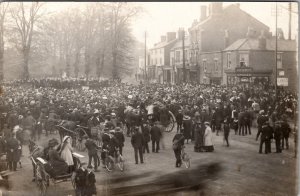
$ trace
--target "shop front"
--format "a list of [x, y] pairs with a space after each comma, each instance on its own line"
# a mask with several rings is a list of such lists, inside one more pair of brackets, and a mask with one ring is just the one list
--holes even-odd
[[271, 81], [272, 70], [265, 71], [253, 70], [253, 68], [248, 67], [246, 68], [237, 68], [233, 71], [225, 71], [225, 72], [227, 76], [227, 86], [231, 86], [242, 85], [246, 87], [250, 86], [251, 85], [261, 85], [265, 86], [266, 85], [270, 85]]

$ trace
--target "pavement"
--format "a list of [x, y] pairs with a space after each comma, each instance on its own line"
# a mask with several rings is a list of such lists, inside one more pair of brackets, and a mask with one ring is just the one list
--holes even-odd
[[[130, 143], [130, 138], [126, 137], [123, 152], [125, 160], [125, 171], [122, 172], [117, 169], [112, 172], [108, 172], [100, 165], [100, 172], [96, 173], [96, 183], [98, 195], [104, 196], [113, 195], [179, 195], [177, 196], [209, 195], [236, 196], [241, 195], [258, 196], [262, 195], [264, 196], [275, 195], [273, 196], [297, 195], [297, 159], [294, 158], [294, 140], [290, 137], [290, 150], [285, 150], [281, 153], [261, 154], [258, 153], [259, 141], [255, 141], [257, 129], [252, 127], [252, 135], [241, 136], [235, 135], [232, 129], [229, 137], [230, 147], [226, 147], [222, 133], [218, 136], [214, 135], [215, 151], [211, 153], [197, 153], [193, 151], [194, 146], [193, 143], [186, 144], [186, 151], [191, 157], [191, 167], [187, 169], [183, 167], [179, 168], [175, 168], [175, 159], [172, 147], [172, 140], [176, 131], [164, 134], [164, 138], [165, 148], [158, 153], [149, 153], [144, 155], [145, 163], [136, 165], [134, 158], [134, 153]], [[22, 164], [24, 168], [20, 168], [10, 176], [11, 188], [8, 195], [25, 196], [31, 196], [38, 195], [38, 189], [34, 182], [31, 182], [32, 178], [32, 167], [30, 159], [28, 157], [29, 152], [26, 145], [23, 150]], [[47, 191], [47, 195], [51, 196], [66, 195], [75, 195], [71, 182], [64, 182], [57, 184], [51, 183]], [[53, 137], [58, 138], [58, 133], [47, 137], [43, 136], [39, 142], [44, 144]], [[78, 152], [85, 156], [82, 161], [88, 162], [87, 152]], [[275, 152], [275, 145], [272, 141], [272, 152]]]

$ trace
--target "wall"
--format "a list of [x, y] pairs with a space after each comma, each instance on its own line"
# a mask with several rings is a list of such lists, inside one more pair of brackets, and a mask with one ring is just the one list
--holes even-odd
[[[199, 58], [200, 72], [200, 83], [203, 83], [203, 79], [205, 75], [208, 77], [219, 78], [220, 82], [222, 78], [223, 63], [222, 54], [222, 52], [217, 51], [219, 52], [204, 53], [200, 54]], [[204, 71], [203, 60], [206, 59], [206, 73], [207, 73], [206, 75]], [[217, 68], [216, 70], [215, 63], [215, 59], [217, 59]]]

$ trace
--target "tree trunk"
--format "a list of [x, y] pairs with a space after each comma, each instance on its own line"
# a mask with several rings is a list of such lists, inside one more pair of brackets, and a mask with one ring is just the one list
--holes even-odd
[[87, 81], [89, 77], [90, 67], [90, 59], [89, 54], [85, 53], [85, 71], [86, 79]]
[[79, 53], [76, 53], [76, 55], [74, 65], [74, 72], [75, 78], [78, 78], [79, 70]]
[[112, 71], [112, 77], [113, 79], [117, 79], [118, 77], [118, 73], [117, 64], [116, 60], [117, 62], [116, 56], [117, 58], [117, 54], [114, 50], [112, 53], [112, 66], [113, 64]]
[[4, 59], [3, 56], [4, 58], [3, 50], [0, 50], [0, 84], [4, 79]]
[[28, 63], [29, 59], [29, 51], [26, 47], [24, 50], [23, 48], [23, 79], [28, 80], [30, 76], [29, 73]]

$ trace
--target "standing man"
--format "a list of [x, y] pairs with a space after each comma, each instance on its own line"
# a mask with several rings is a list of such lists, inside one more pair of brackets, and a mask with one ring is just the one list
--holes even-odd
[[182, 110], [180, 109], [179, 108], [178, 113], [176, 116], [177, 128], [177, 133], [180, 133], [182, 128], [183, 118]]
[[160, 127], [158, 126], [159, 122], [157, 120], [151, 128], [150, 132], [152, 143], [152, 152], [154, 152], [158, 153], [159, 151], [159, 144], [161, 136], [162, 136]]
[[265, 121], [263, 126], [262, 127], [260, 132], [258, 132], [258, 137], [257, 136], [256, 141], [259, 136], [261, 134], [259, 150], [260, 155], [262, 152], [262, 147], [264, 143], [265, 145], [265, 154], [271, 153], [271, 143], [272, 135], [273, 131], [271, 126], [269, 125], [269, 121]]
[[116, 127], [115, 130], [115, 136], [118, 142], [118, 146], [117, 146], [119, 149], [120, 154], [123, 155], [122, 152], [122, 150], [124, 146], [125, 138], [123, 132], [120, 127]]
[[227, 145], [227, 147], [229, 147], [229, 143], [228, 139], [230, 130], [230, 127], [228, 118], [225, 118], [223, 127], [224, 129], [224, 140], [226, 141]]
[[280, 121], [276, 121], [275, 123], [274, 132], [274, 136], [276, 148], [276, 153], [280, 153], [282, 152], [281, 145], [281, 140], [283, 136], [282, 137], [282, 133], [281, 122]]
[[136, 126], [134, 130], [134, 134], [133, 134], [131, 139], [131, 143], [134, 149], [135, 159], [135, 163], [138, 164], [138, 154], [140, 157], [140, 163], [144, 163], [143, 160], [143, 146], [144, 140], [143, 135], [139, 132], [139, 128], [137, 127]]
[[18, 154], [19, 156], [18, 150], [19, 146], [19, 142], [16, 138], [16, 133], [12, 133], [11, 137], [7, 140], [6, 146], [7, 154], [7, 159], [10, 172], [11, 170], [16, 171], [17, 165], [17, 163], [19, 159]]
[[99, 158], [98, 159], [97, 149], [100, 147], [98, 147], [93, 139], [87, 137], [89, 136], [85, 135], [84, 138], [87, 139], [85, 145], [88, 151], [88, 158], [89, 156], [88, 165], [87, 167], [90, 168], [92, 168], [91, 163], [93, 158], [94, 164], [94, 171], [96, 172], [100, 171], [97, 169], [100, 164], [100, 162], [98, 162]]
[[286, 115], [283, 115], [282, 120], [283, 120], [282, 125], [282, 130], [283, 134], [282, 141], [282, 149], [284, 149], [284, 142], [286, 145], [286, 149], [289, 149], [289, 141], [288, 141], [291, 130], [291, 129], [287, 121], [287, 119]]
[[184, 145], [184, 137], [182, 133], [178, 133], [174, 136], [173, 141], [173, 150], [175, 155], [176, 161], [175, 167], [180, 167], [182, 163], [181, 156], [181, 152], [182, 148]]

